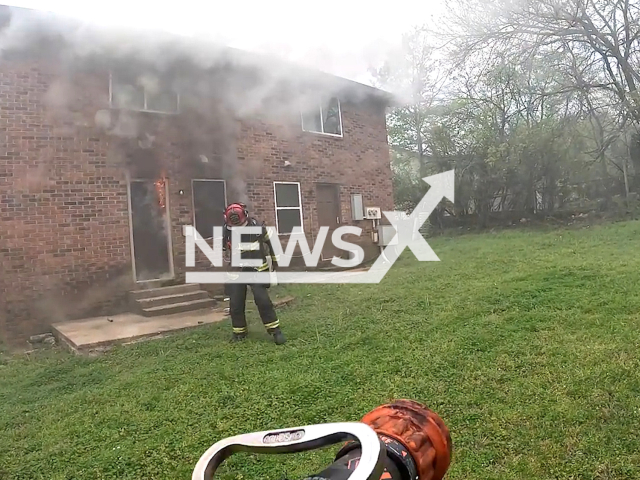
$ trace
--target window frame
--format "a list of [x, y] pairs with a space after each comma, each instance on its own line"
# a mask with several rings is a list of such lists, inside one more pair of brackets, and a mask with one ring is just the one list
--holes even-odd
[[[227, 205], [227, 187], [226, 180], [222, 179], [208, 178], [192, 178], [191, 181], [191, 200], [193, 227], [197, 232], [196, 215], [195, 203], [194, 184], [197, 182], [222, 182], [224, 189], [224, 207], [228, 206]], [[213, 237], [202, 237], [208, 239]]]
[[[302, 233], [305, 233], [303, 218], [303, 210], [301, 192], [301, 182], [281, 181], [274, 181], [273, 184], [274, 197], [275, 219], [275, 223], [276, 231], [278, 235], [291, 235], [291, 233], [282, 233], [279, 231], [278, 218], [278, 210], [299, 210], [300, 226], [301, 230], [302, 228]], [[277, 200], [277, 185], [297, 185], [298, 193], [299, 207], [278, 207]]]
[[[306, 133], [332, 137], [337, 138], [344, 138], [344, 134], [342, 118], [341, 103], [339, 97], [335, 96], [330, 96], [326, 102], [321, 99], [318, 100], [317, 108], [319, 109], [320, 117], [320, 122], [322, 131], [306, 130], [304, 123], [304, 110], [302, 107], [300, 110], [301, 122], [302, 131]], [[323, 104], [329, 102], [334, 98], [337, 100], [338, 106], [338, 113], [340, 128], [340, 134], [336, 134], [324, 132]]]
[[160, 114], [167, 115], [176, 115], [181, 113], [180, 106], [180, 96], [179, 92], [173, 92], [176, 97], [176, 110], [174, 111], [153, 110], [147, 108], [147, 89], [143, 86], [142, 86], [144, 97], [144, 108], [119, 107], [114, 105], [113, 92], [113, 73], [109, 71], [109, 105], [111, 109], [115, 109], [139, 112], [148, 113]]

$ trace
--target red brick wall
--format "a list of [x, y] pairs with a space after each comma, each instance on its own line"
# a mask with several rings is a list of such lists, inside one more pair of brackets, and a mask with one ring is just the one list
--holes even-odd
[[[171, 115], [136, 115], [140, 127], [157, 135], [151, 150], [136, 149], [136, 141], [111, 136], [95, 126], [96, 111], [108, 108], [108, 77], [106, 72], [75, 72], [63, 86], [56, 81], [70, 74], [41, 67], [3, 64], [0, 70], [0, 258], [2, 272], [0, 284], [0, 334], [8, 338], [21, 338], [47, 328], [51, 322], [97, 314], [112, 313], [126, 309], [126, 292], [135, 287], [132, 270], [127, 190], [127, 171], [133, 176], [145, 176], [150, 173], [135, 166], [143, 164], [165, 172], [168, 180], [174, 266], [179, 279], [184, 273], [184, 239], [181, 226], [193, 224], [191, 178], [223, 178], [223, 168], [214, 161], [205, 169], [192, 161], [196, 151], [215, 159], [216, 144], [193, 138], [193, 129], [208, 130], [206, 125], [193, 126], [195, 120]], [[392, 189], [384, 110], [371, 105], [354, 105], [346, 101], [342, 103], [343, 139], [302, 132], [299, 116], [267, 125], [260, 121], [243, 121], [237, 147], [238, 163], [245, 178], [252, 212], [270, 225], [275, 225], [273, 181], [300, 181], [305, 231], [316, 232], [315, 181], [341, 184], [342, 225], [350, 223], [350, 193], [362, 193], [365, 205], [393, 209]], [[65, 92], [67, 105], [56, 109], [56, 93]], [[367, 228], [370, 222], [362, 221], [355, 224]]]
[[[65, 128], [64, 122], [70, 119], [53, 118], [44, 105], [44, 98], [55, 77], [29, 65], [21, 65], [9, 70], [5, 63], [0, 73], [0, 226], [0, 257], [3, 281], [1, 296], [4, 304], [0, 312], [0, 329], [9, 336], [36, 331], [52, 321], [65, 318], [71, 304], [81, 310], [109, 299], [100, 295], [99, 286], [117, 280], [119, 273], [130, 264], [126, 189], [121, 171], [108, 161], [109, 141], [91, 128]], [[93, 298], [79, 298], [76, 294], [88, 285], [96, 285]]]
[[[303, 217], [303, 227], [311, 247], [319, 228], [316, 204], [316, 182], [339, 184], [341, 205], [341, 225], [353, 225], [364, 229], [360, 239], [365, 245], [370, 242], [371, 221], [351, 221], [351, 194], [362, 194], [364, 206], [376, 206], [386, 210], [393, 210], [392, 181], [384, 109], [369, 105], [357, 105], [344, 101], [341, 105], [343, 128], [343, 137], [335, 137], [302, 131], [299, 118], [292, 118], [290, 124], [267, 124], [260, 122], [246, 122], [238, 149], [240, 157], [245, 159], [244, 169], [253, 213], [269, 225], [276, 226], [273, 182], [300, 182]], [[283, 235], [282, 239], [283, 249], [287, 238]], [[285, 166], [284, 161], [289, 161], [291, 165]]]
[[[289, 124], [271, 125], [255, 122], [245, 124], [239, 148], [239, 156], [245, 159], [245, 176], [252, 195], [251, 201], [255, 212], [271, 225], [275, 225], [275, 209], [273, 189], [273, 181], [285, 181], [300, 182], [305, 230], [316, 231], [318, 226], [315, 199], [315, 182], [341, 184], [342, 224], [351, 224], [350, 193], [362, 193], [365, 205], [376, 206], [389, 210], [393, 208], [392, 185], [384, 111], [370, 106], [359, 106], [345, 102], [341, 105], [344, 134], [342, 138], [303, 132], [298, 118], [294, 118]], [[369, 222], [356, 222], [362, 226], [369, 226]], [[284, 167], [285, 160], [291, 162], [290, 166]], [[254, 202], [253, 198], [261, 198], [261, 203]]]

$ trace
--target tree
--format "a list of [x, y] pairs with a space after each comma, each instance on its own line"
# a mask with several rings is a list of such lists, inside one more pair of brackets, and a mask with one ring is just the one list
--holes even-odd
[[378, 70], [373, 72], [374, 82], [379, 86], [393, 92], [403, 99], [405, 106], [393, 109], [388, 118], [388, 126], [391, 145], [416, 154], [419, 164], [420, 175], [424, 177], [428, 171], [426, 145], [426, 135], [433, 108], [446, 82], [447, 74], [442, 68], [443, 63], [436, 55], [436, 51], [428, 29], [424, 26], [415, 28], [403, 37], [400, 50]]
[[395, 208], [400, 210], [409, 212], [412, 211], [421, 199], [424, 193], [424, 184], [418, 174], [419, 166], [417, 158], [414, 152], [408, 151], [396, 147], [392, 149], [392, 165], [394, 197]]
[[[602, 103], [611, 105], [610, 100], [615, 99], [624, 124], [629, 118], [636, 126], [640, 126], [640, 94], [637, 89], [640, 78], [640, 4], [626, 0], [505, 0], [468, 2], [464, 0], [449, 0], [453, 30], [458, 35], [463, 32], [457, 43], [459, 58], [468, 58], [487, 49], [508, 55], [511, 63], [520, 63], [533, 56], [552, 53], [565, 58], [569, 73], [565, 76], [566, 84], [559, 89], [578, 91], [591, 102], [591, 113]], [[608, 145], [611, 139], [601, 145]]]
[[426, 187], [419, 177], [454, 168], [456, 173], [456, 203], [450, 214], [475, 217], [482, 227], [496, 211], [510, 210], [524, 214], [550, 213], [583, 198], [606, 199], [634, 187], [629, 158], [637, 162], [635, 171], [640, 171], [640, 98], [636, 89], [640, 69], [638, 7], [623, 0], [496, 0], [450, 0], [451, 19], [445, 45], [435, 48], [433, 29], [419, 28], [406, 34], [399, 60], [388, 62], [375, 74], [378, 86], [403, 94], [407, 104], [392, 111], [388, 119], [398, 203], [408, 207]]
[[[636, 121], [640, 123], [640, 105], [637, 88], [640, 77], [638, 61], [638, 41], [640, 37], [640, 6], [627, 0], [520, 0], [515, 2], [510, 0], [474, 1], [475, 8], [465, 0], [449, 0], [457, 25], [468, 32], [460, 45], [466, 56], [489, 46], [502, 51], [510, 51], [513, 58], [518, 59], [552, 51], [568, 46], [581, 58], [581, 63], [596, 68], [599, 74], [591, 79], [589, 87], [607, 89], [616, 94], [625, 105]], [[574, 85], [582, 88], [588, 85]], [[480, 8], [485, 15], [479, 13]]]

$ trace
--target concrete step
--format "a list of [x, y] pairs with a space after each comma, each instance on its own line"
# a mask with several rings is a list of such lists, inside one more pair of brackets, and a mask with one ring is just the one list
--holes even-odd
[[141, 311], [142, 315], [147, 317], [158, 316], [189, 312], [209, 308], [213, 308], [216, 304], [215, 300], [207, 298], [208, 299], [203, 299], [157, 306], [143, 309]]
[[137, 301], [138, 306], [143, 309], [180, 303], [184, 303], [197, 300], [209, 299], [207, 292], [200, 290], [197, 290], [190, 292], [144, 298]]
[[200, 289], [199, 284], [183, 284], [171, 286], [140, 290], [136, 290], [129, 292], [134, 300], [139, 300], [144, 299], [183, 294], [199, 291]]

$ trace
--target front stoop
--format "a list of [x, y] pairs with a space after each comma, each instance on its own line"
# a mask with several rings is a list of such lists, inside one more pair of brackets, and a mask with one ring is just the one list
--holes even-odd
[[137, 290], [130, 292], [135, 308], [135, 312], [146, 317], [151, 317], [198, 311], [208, 309], [215, 307], [217, 302], [213, 299], [209, 297], [208, 293], [200, 288], [197, 284], [185, 284], [154, 288], [142, 290]]
[[[92, 354], [107, 350], [114, 345], [123, 345], [156, 338], [160, 338], [174, 332], [188, 330], [224, 321], [229, 321], [229, 317], [224, 308], [204, 309], [183, 313], [148, 317], [133, 313], [129, 313], [62, 322], [52, 325], [52, 333], [62, 345], [79, 354]], [[291, 304], [295, 298], [291, 296], [273, 299], [274, 308], [281, 308]]]
[[130, 313], [63, 322], [51, 325], [53, 334], [61, 343], [76, 353], [85, 353], [118, 344], [125, 344], [160, 337], [170, 333], [191, 329], [227, 320], [228, 318], [223, 311], [215, 309], [208, 309], [184, 313], [150, 317], [142, 316], [134, 313]]

